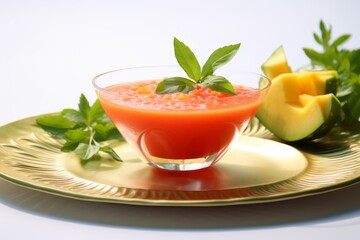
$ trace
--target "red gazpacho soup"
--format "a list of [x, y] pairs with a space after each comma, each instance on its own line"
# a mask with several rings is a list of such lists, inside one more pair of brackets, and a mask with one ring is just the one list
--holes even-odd
[[153, 157], [171, 159], [188, 159], [205, 158], [226, 150], [231, 142], [243, 129], [256, 112], [263, 100], [262, 91], [237, 85], [234, 86], [237, 95], [233, 95], [214, 91], [208, 88], [198, 88], [188, 93], [177, 93], [161, 95], [154, 93], [159, 81], [150, 80], [146, 81], [119, 84], [108, 87], [103, 91], [98, 91], [98, 97], [104, 109], [107, 114], [130, 144], [136, 144], [144, 155], [149, 154]]

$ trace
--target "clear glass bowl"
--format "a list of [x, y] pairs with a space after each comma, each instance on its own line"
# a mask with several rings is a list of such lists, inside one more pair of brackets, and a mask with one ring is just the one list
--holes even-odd
[[[245, 91], [235, 95], [219, 98], [213, 97], [206, 99], [201, 97], [185, 99], [183, 95], [179, 94], [166, 97], [146, 91], [139, 90], [144, 82], [161, 80], [167, 77], [184, 76], [183, 70], [178, 67], [168, 66], [158, 66], [154, 67], [141, 67], [115, 70], [98, 75], [93, 80], [97, 95], [105, 111], [126, 140], [139, 154], [142, 159], [154, 167], [170, 170], [178, 170], [182, 171], [199, 169], [211, 166], [221, 159], [224, 154], [243, 131], [262, 103], [270, 84], [270, 80], [260, 74], [242, 72], [235, 69], [229, 69], [217, 74], [225, 77], [235, 85], [251, 89], [251, 91]], [[128, 90], [115, 91], [116, 86], [129, 85], [125, 88], [133, 88], [142, 94], [129, 94]], [[137, 95], [141, 95], [141, 103], [137, 99]], [[145, 94], [148, 94], [148, 99], [144, 100]]]

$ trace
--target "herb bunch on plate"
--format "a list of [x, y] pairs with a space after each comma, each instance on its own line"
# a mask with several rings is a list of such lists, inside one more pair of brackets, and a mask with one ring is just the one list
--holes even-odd
[[316, 42], [321, 46], [322, 50], [318, 51], [308, 48], [303, 48], [306, 55], [310, 60], [313, 68], [318, 69], [336, 70], [339, 75], [339, 82], [337, 92], [337, 97], [342, 104], [342, 108], [345, 115], [345, 121], [353, 122], [354, 121], [360, 122], [360, 49], [352, 49], [340, 48], [351, 36], [350, 34], [344, 34], [338, 37], [334, 40], [332, 40], [332, 26], [327, 27], [323, 21], [320, 21], [320, 33], [314, 33], [313, 36]]
[[36, 123], [55, 138], [65, 139], [65, 142], [60, 151], [67, 152], [74, 151], [82, 161], [94, 160], [99, 159], [99, 154], [104, 153], [109, 154], [114, 160], [121, 161], [121, 159], [111, 146], [103, 144], [104, 141], [118, 139], [116, 140], [125, 141], [121, 135], [105, 113], [99, 101], [97, 99], [91, 107], [85, 95], [81, 94], [78, 106], [78, 110], [72, 109], [65, 109], [61, 111], [61, 113], [54, 115], [45, 115], [36, 119]]

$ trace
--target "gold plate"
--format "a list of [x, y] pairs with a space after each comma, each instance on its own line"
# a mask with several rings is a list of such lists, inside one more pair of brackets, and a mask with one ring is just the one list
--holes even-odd
[[170, 172], [153, 168], [143, 163], [126, 143], [111, 143], [120, 156], [124, 159], [123, 163], [105, 159], [82, 165], [73, 153], [64, 153], [59, 150], [62, 142], [52, 138], [35, 124], [35, 117], [30, 117], [0, 127], [0, 177], [22, 186], [62, 196], [91, 201], [106, 202], [140, 205], [175, 206], [210, 206], [258, 203], [282, 200], [316, 194], [344, 187], [356, 183], [360, 180], [360, 135], [343, 131], [334, 131], [326, 137], [314, 142], [294, 147], [280, 142], [255, 119], [251, 123], [244, 134], [219, 163], [212, 167], [203, 170], [184, 172]]

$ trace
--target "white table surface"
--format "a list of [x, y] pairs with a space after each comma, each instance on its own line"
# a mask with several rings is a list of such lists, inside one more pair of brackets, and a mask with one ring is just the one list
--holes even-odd
[[[249, 0], [245, 1], [227, 0], [188, 0], [176, 1], [154, 0], [150, 1], [140, 0], [119, 1], [113, 0], [64, 0], [60, 1], [22, 0], [0, 0], [0, 126], [30, 116], [57, 111], [67, 107], [76, 107], [80, 93], [85, 93], [92, 102], [96, 98], [90, 82], [93, 76], [105, 71], [121, 67], [167, 64], [176, 64], [171, 44], [174, 35], [190, 46], [203, 62], [212, 50], [223, 45], [242, 42], [241, 49], [233, 61], [245, 70], [260, 71], [260, 66], [273, 50], [283, 44], [290, 63], [294, 69], [309, 62], [303, 53], [302, 47], [317, 47], [312, 37], [313, 31], [317, 31], [320, 18], [333, 26], [333, 34], [351, 33], [352, 37], [346, 46], [352, 48], [360, 48], [360, 0], [307, 0], [295, 1], [273, 0]], [[225, 207], [190, 208], [132, 206], [113, 204], [86, 202], [59, 197], [26, 189], [0, 179], [0, 239], [167, 239], [354, 239], [358, 239], [360, 232], [360, 184], [354, 186], [315, 196], [273, 203]]]

